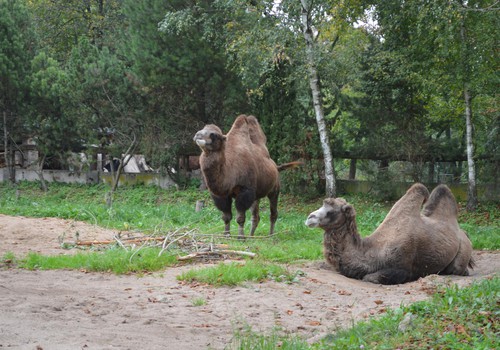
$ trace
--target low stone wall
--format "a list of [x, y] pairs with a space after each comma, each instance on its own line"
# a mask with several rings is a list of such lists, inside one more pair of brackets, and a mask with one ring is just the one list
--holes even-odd
[[[168, 188], [176, 185], [172, 179], [167, 176], [162, 176], [156, 173], [128, 173], [124, 174], [121, 174], [119, 181], [119, 186], [139, 185], [139, 184], [160, 186], [158, 187], [162, 188]], [[112, 185], [112, 177], [111, 173], [100, 173], [100, 182]]]
[[[97, 171], [85, 172], [71, 172], [63, 170], [43, 170], [43, 175], [44, 179], [48, 182], [75, 183], [83, 184], [94, 183], [98, 183], [99, 179], [99, 175]], [[17, 168], [15, 172], [16, 181], [39, 181], [39, 176], [34, 170], [22, 169]], [[0, 181], [9, 181], [9, 173], [7, 168], [0, 168]]]
[[[84, 172], [72, 172], [65, 170], [43, 170], [44, 179], [48, 182], [72, 183], [85, 184], [91, 184], [104, 183], [111, 184], [112, 180], [111, 173], [107, 173], [94, 171]], [[164, 188], [175, 186], [175, 182], [167, 176], [162, 176], [156, 173], [125, 173], [120, 176], [119, 186], [128, 185], [144, 184], [147, 185], [155, 185]], [[39, 177], [34, 170], [20, 169], [16, 169], [16, 181], [39, 181]], [[7, 181], [9, 180], [9, 174], [7, 168], [0, 168], [0, 182]]]
[[[338, 193], [363, 193], [367, 194], [372, 193], [376, 193], [379, 189], [377, 183], [371, 181], [343, 180], [338, 180], [337, 183], [338, 189]], [[478, 199], [481, 201], [500, 201], [500, 184], [477, 184]], [[461, 183], [459, 184], [447, 184], [457, 200], [458, 201], [466, 201], [467, 197], [468, 185]], [[394, 194], [398, 198], [402, 196], [413, 183], [399, 182], [394, 182], [390, 184], [391, 194]], [[432, 183], [430, 184], [425, 184], [431, 192], [438, 184], [436, 183]]]
[[[101, 183], [111, 184], [112, 180], [111, 173], [93, 171], [87, 172], [71, 172], [64, 170], [43, 170], [44, 177], [47, 182], [76, 183], [82, 184]], [[153, 185], [163, 188], [168, 188], [176, 185], [174, 181], [169, 177], [154, 173], [125, 173], [120, 176], [119, 186], [138, 185], [138, 184]], [[371, 181], [345, 180], [337, 180], [338, 191], [339, 195], [346, 193], [350, 194], [355, 193], [375, 194], [380, 190], [380, 186], [376, 183]], [[478, 197], [480, 201], [496, 201], [500, 200], [500, 184], [477, 184]], [[447, 184], [458, 201], [467, 201], [467, 184]], [[24, 169], [16, 169], [16, 181], [38, 181], [39, 178], [35, 171]], [[401, 182], [394, 182], [389, 185], [391, 193], [396, 198], [401, 197], [411, 185], [411, 183]], [[9, 176], [7, 168], [0, 168], [0, 182], [9, 181]], [[439, 184], [425, 184], [430, 191]]]

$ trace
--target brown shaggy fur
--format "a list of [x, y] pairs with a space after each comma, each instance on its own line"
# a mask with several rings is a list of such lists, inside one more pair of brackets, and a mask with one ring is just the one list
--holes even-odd
[[465, 232], [459, 228], [457, 220], [458, 209], [454, 196], [446, 185], [438, 185], [430, 195], [426, 187], [421, 184], [414, 184], [392, 208], [380, 226], [369, 236], [363, 239], [358, 233], [356, 224], [354, 208], [342, 198], [326, 198], [322, 207], [309, 215], [306, 224], [310, 227], [320, 227], [324, 229], [324, 253], [326, 260], [336, 268], [345, 276], [375, 283], [394, 284], [409, 282], [430, 274], [445, 274], [468, 275], [468, 267], [473, 267], [472, 246]]
[[280, 187], [279, 171], [301, 164], [297, 162], [288, 163], [278, 167], [270, 157], [266, 144], [266, 138], [256, 118], [253, 116], [239, 115], [227, 135], [223, 135], [221, 129], [214, 125], [208, 125], [194, 135], [194, 140], [202, 150], [200, 158], [200, 165], [205, 182], [218, 209], [222, 211], [222, 217], [225, 224], [225, 234], [229, 235], [232, 212], [231, 208], [233, 199], [237, 210], [238, 236], [244, 237], [245, 212], [251, 207], [252, 217], [251, 235], [253, 235], [260, 220], [259, 211], [259, 199], [268, 196], [270, 203], [270, 234], [274, 234], [274, 228], [278, 215], [277, 206]]

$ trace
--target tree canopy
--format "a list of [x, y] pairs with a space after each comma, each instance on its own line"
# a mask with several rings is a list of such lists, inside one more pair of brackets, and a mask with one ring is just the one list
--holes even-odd
[[[154, 168], [169, 172], [180, 180], [178, 155], [198, 153], [192, 142], [192, 135], [206, 123], [215, 123], [226, 131], [238, 113], [253, 114], [258, 117], [267, 135], [271, 155], [278, 163], [301, 159], [306, 165], [299, 171], [284, 175], [284, 189], [323, 192], [325, 180], [346, 177], [345, 159], [356, 159], [362, 171], [373, 165], [380, 169], [396, 161], [404, 162], [413, 181], [438, 181], [438, 175], [451, 173], [456, 181], [476, 182], [475, 168], [480, 182], [497, 181], [500, 158], [500, 119], [498, 107], [498, 6], [492, 0], [426, 2], [418, 0], [361, 1], [305, 0], [299, 1], [247, 0], [139, 1], [70, 0], [0, 0], [0, 112], [17, 116], [5, 118], [3, 127], [17, 142], [24, 137], [34, 137], [43, 155], [63, 158], [65, 152], [98, 149], [112, 157], [119, 157], [128, 151], [145, 154]], [[2, 146], [7, 150], [12, 140], [2, 133]], [[459, 170], [466, 161], [468, 172]]]

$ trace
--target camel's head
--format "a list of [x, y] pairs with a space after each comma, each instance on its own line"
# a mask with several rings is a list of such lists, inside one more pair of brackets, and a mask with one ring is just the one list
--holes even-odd
[[354, 219], [355, 215], [355, 211], [353, 207], [342, 198], [328, 198], [323, 201], [323, 206], [309, 215], [305, 223], [310, 228], [319, 227], [325, 229], [338, 228], [345, 224], [348, 219]]
[[217, 151], [221, 149], [224, 142], [226, 138], [223, 134], [220, 128], [215, 125], [211, 124], [204, 127], [204, 128], [196, 133], [193, 139], [200, 148], [204, 151]]

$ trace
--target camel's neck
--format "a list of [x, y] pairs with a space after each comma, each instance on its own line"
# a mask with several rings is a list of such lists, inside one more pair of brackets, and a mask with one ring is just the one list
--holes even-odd
[[222, 193], [220, 193], [221, 184], [225, 176], [225, 155], [223, 151], [215, 152], [204, 153], [200, 161], [201, 169], [204, 175], [207, 187], [215, 194], [220, 195], [225, 195]]
[[370, 263], [366, 257], [366, 252], [367, 248], [358, 232], [355, 219], [347, 221], [341, 228], [330, 231], [325, 231], [324, 242], [325, 256], [329, 262], [338, 268], [339, 272], [346, 276], [356, 278], [361, 278], [367, 273], [370, 268]]
[[349, 220], [340, 228], [338, 232], [335, 236], [335, 242], [338, 247], [343, 249], [341, 251], [345, 250], [356, 249], [361, 249], [362, 239], [358, 232], [357, 225], [354, 218]]

